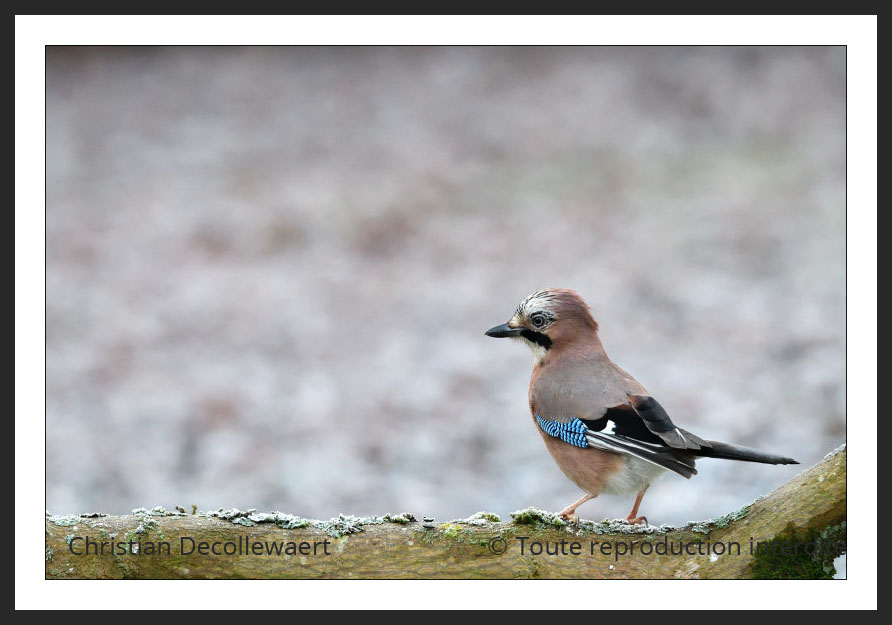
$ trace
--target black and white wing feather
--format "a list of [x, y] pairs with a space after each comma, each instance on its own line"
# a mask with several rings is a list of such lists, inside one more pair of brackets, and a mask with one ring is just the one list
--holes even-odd
[[585, 438], [592, 447], [633, 456], [677, 473], [687, 478], [697, 473], [693, 463], [697, 458], [706, 457], [729, 459], [770, 464], [799, 464], [794, 459], [744, 447], [715, 441], [705, 440], [675, 425], [660, 404], [652, 397], [630, 394], [628, 404], [608, 408], [602, 417], [592, 420], [581, 420], [585, 426]]
[[710, 447], [710, 443], [691, 433], [675, 426], [662, 406], [651, 397], [631, 395], [627, 404], [609, 408], [601, 418], [594, 420], [585, 420], [587, 441], [592, 447], [633, 456], [689, 478], [696, 473], [694, 460]]

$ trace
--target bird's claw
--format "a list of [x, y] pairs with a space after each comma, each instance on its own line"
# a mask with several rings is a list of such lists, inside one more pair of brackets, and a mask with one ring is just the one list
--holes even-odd
[[570, 524], [577, 525], [579, 520], [579, 518], [575, 511], [566, 509], [557, 514], [557, 516], [562, 519], [569, 522]]
[[625, 520], [629, 523], [633, 525], [642, 524], [647, 525], [649, 520], [644, 516], [640, 516], [636, 517], [629, 515]]

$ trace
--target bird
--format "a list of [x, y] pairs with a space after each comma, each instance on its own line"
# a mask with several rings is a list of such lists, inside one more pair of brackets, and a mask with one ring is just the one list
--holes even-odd
[[601, 494], [636, 494], [633, 508], [625, 520], [631, 524], [648, 524], [647, 518], [638, 514], [642, 499], [653, 481], [670, 471], [689, 479], [696, 474], [695, 461], [701, 458], [717, 458], [778, 465], [799, 464], [793, 458], [702, 438], [676, 425], [665, 410], [633, 376], [610, 360], [599, 337], [599, 326], [583, 298], [572, 289], [546, 288], [532, 293], [522, 301], [509, 321], [485, 331], [485, 335], [496, 338], [511, 338], [527, 344], [533, 353], [534, 363], [529, 388], [529, 404], [532, 420], [552, 457], [567, 478], [583, 490], [583, 496], [564, 508], [557, 516], [573, 524], [578, 524], [577, 507]]

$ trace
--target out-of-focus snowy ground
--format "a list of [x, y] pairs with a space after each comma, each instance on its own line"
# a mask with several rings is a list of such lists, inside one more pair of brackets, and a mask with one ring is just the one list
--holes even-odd
[[[592, 304], [609, 355], [646, 385], [678, 423], [700, 435], [792, 455], [804, 465], [782, 467], [704, 460], [692, 481], [668, 475], [650, 491], [641, 510], [653, 523], [677, 523], [724, 514], [781, 484], [843, 442], [845, 435], [845, 48], [290, 48], [47, 49], [47, 506], [52, 512], [126, 512], [137, 506], [253, 507], [319, 517], [404, 511], [450, 519], [486, 509], [503, 515], [529, 504], [556, 511], [580, 495], [553, 464], [529, 418], [526, 391], [532, 360], [525, 347], [484, 337], [484, 330], [506, 320], [522, 297], [543, 286], [574, 287]], [[632, 498], [603, 497], [579, 509], [586, 519], [626, 516]]]

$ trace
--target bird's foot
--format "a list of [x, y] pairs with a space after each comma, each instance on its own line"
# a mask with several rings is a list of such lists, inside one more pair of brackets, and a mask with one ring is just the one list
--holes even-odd
[[556, 515], [573, 525], [578, 525], [579, 518], [574, 509], [565, 509]]
[[630, 514], [625, 520], [629, 523], [634, 525], [639, 524], [648, 524], [647, 518], [644, 516], [634, 516]]

